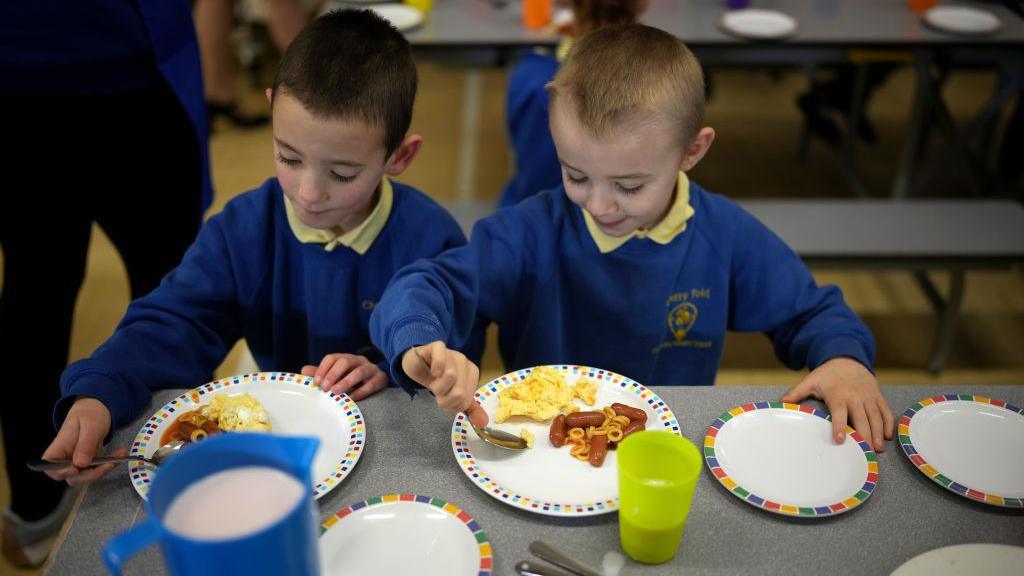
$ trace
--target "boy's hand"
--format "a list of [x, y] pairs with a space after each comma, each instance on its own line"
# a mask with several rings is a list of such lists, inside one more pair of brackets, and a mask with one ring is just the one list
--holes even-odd
[[402, 368], [406, 375], [431, 391], [435, 396], [438, 405], [447, 412], [455, 413], [465, 411], [469, 419], [478, 426], [486, 426], [489, 418], [482, 407], [474, 401], [474, 394], [479, 386], [479, 368], [460, 352], [448, 349], [442, 341], [436, 341], [425, 346], [411, 348], [403, 354], [401, 362]]
[[811, 395], [824, 402], [832, 416], [834, 438], [837, 444], [844, 441], [847, 422], [852, 422], [852, 427], [879, 453], [884, 452], [885, 447], [883, 439], [891, 440], [893, 436], [894, 420], [892, 412], [887, 401], [881, 393], [876, 379], [862, 364], [850, 358], [838, 357], [823, 363], [781, 398], [782, 402], [797, 403]]
[[362, 355], [337, 353], [325, 355], [318, 366], [306, 365], [301, 372], [304, 376], [314, 376], [314, 381], [322, 390], [339, 394], [347, 392], [353, 401], [361, 400], [381, 389], [386, 388], [388, 384], [388, 375], [375, 364]]
[[[54, 440], [42, 455], [43, 459], [72, 459], [75, 465], [61, 470], [45, 472], [54, 480], [65, 480], [69, 485], [88, 484], [102, 477], [116, 465], [111, 464], [85, 469], [92, 460], [110, 429], [111, 417], [109, 410], [97, 398], [81, 397], [74, 402]], [[127, 449], [120, 449], [111, 454], [117, 456], [127, 455]]]

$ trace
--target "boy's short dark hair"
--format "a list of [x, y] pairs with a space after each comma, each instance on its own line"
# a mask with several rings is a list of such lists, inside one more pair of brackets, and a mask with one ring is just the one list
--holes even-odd
[[335, 119], [359, 119], [373, 126], [382, 126], [385, 132], [384, 143], [388, 156], [398, 147], [409, 129], [417, 86], [417, 71], [408, 42], [391, 24], [371, 11], [346, 9], [333, 11], [318, 18], [300, 32], [282, 57], [273, 85], [273, 95], [282, 91], [297, 99], [312, 115]]

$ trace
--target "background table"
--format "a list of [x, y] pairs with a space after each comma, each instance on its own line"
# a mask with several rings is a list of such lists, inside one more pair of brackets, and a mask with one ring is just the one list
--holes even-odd
[[[649, 575], [670, 574], [887, 574], [912, 556], [939, 547], [972, 541], [1024, 545], [1024, 513], [972, 502], [940, 487], [915, 469], [896, 444], [890, 443], [879, 457], [880, 479], [874, 494], [858, 509], [827, 519], [795, 519], [767, 513], [743, 502], [726, 491], [705, 468], [701, 473], [680, 551], [670, 564], [645, 567], [628, 561], [623, 574]], [[410, 401], [403, 391], [389, 389], [360, 402], [369, 432], [364, 453], [350, 477], [319, 501], [322, 520], [346, 505], [386, 493], [414, 493], [436, 497], [459, 505], [478, 520], [494, 546], [494, 575], [510, 575], [516, 562], [530, 557], [526, 547], [539, 538], [599, 569], [606, 551], [619, 551], [616, 514], [574, 519], [551, 518], [509, 507], [479, 490], [458, 467], [449, 441], [452, 418], [440, 412], [426, 393]], [[108, 539], [145, 518], [144, 507], [121, 467], [88, 489], [53, 560], [50, 574], [104, 574], [98, 552]], [[764, 387], [655, 387], [656, 392], [673, 408], [685, 436], [701, 446], [706, 427], [722, 412], [747, 402], [777, 399], [785, 389]], [[897, 416], [918, 400], [939, 394], [958, 393], [986, 395], [1019, 405], [1024, 403], [1024, 386], [888, 387], [882, 388]], [[165, 569], [155, 547], [129, 561], [126, 574], [162, 574]], [[141, 419], [115, 434], [113, 445], [127, 446], [146, 417], [177, 394], [163, 391]]]

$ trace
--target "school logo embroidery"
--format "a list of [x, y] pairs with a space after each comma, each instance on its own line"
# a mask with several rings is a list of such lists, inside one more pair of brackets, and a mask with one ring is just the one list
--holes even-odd
[[700, 332], [692, 333], [699, 315], [698, 303], [711, 301], [711, 290], [707, 288], [693, 288], [688, 290], [671, 294], [665, 304], [667, 312], [666, 322], [672, 337], [665, 335], [665, 339], [652, 349], [652, 354], [658, 354], [667, 349], [679, 348], [712, 349], [713, 343], [710, 339], [700, 339]]
[[670, 310], [667, 320], [669, 328], [675, 337], [677, 341], [683, 341], [687, 334], [694, 324], [698, 315], [698, 307], [692, 302], [684, 302], [679, 304]]

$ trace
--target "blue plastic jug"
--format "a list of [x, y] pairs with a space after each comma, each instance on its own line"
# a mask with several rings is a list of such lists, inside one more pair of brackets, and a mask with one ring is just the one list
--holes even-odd
[[[311, 465], [320, 441], [314, 438], [290, 437], [248, 432], [220, 434], [185, 448], [161, 465], [148, 494], [147, 520], [112, 539], [104, 548], [103, 559], [112, 574], [119, 575], [126, 558], [155, 543], [159, 543], [169, 572], [176, 576], [221, 576], [225, 574], [268, 575], [319, 575], [318, 540], [318, 513], [312, 494]], [[261, 466], [273, 468], [295, 478], [306, 489], [297, 505], [276, 522], [258, 531], [227, 539], [195, 539], [170, 531], [163, 521], [174, 499], [192, 484], [208, 476], [235, 468]]]

